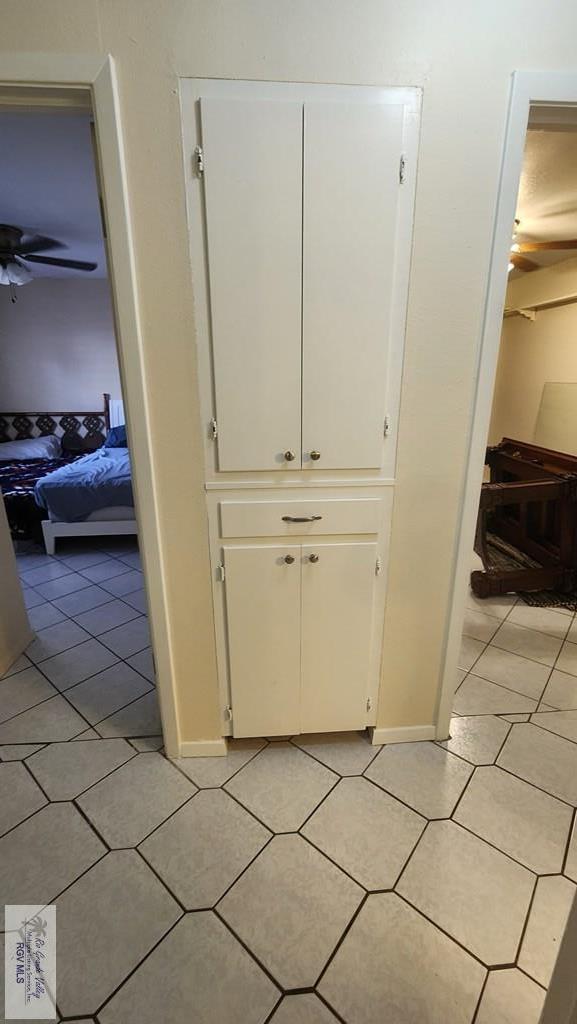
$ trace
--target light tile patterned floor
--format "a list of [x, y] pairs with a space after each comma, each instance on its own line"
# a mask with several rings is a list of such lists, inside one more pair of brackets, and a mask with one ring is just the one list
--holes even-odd
[[0, 684], [0, 889], [7, 903], [56, 902], [58, 909], [58, 1009], [63, 1021], [91, 1020], [106, 1024], [336, 1024], [537, 1024], [577, 877], [577, 622], [571, 612], [530, 608], [510, 597], [481, 602], [470, 596], [450, 740], [374, 748], [362, 734], [232, 741], [227, 757], [168, 761], [162, 753], [142, 577], [135, 547], [112, 543], [105, 548], [69, 546], [52, 559], [31, 550], [18, 557], [36, 640]]

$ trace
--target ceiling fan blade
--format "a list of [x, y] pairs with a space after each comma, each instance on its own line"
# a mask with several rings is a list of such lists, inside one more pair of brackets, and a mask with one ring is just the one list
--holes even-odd
[[577, 249], [577, 239], [568, 239], [563, 240], [536, 242], [523, 242], [519, 243], [519, 252], [523, 253], [528, 252], [567, 250]]
[[514, 265], [516, 269], [526, 272], [530, 272], [539, 269], [539, 266], [533, 261], [526, 258], [518, 253], [510, 253], [510, 260]]
[[16, 250], [16, 254], [23, 255], [30, 253], [42, 252], [51, 249], [62, 249], [67, 247], [64, 244], [55, 239], [50, 238], [45, 236], [35, 235], [28, 240], [20, 244]]
[[99, 264], [92, 262], [63, 259], [53, 257], [39, 256], [32, 254], [22, 255], [22, 258], [30, 262], [41, 264], [50, 265], [80, 270], [89, 272], [95, 270]]

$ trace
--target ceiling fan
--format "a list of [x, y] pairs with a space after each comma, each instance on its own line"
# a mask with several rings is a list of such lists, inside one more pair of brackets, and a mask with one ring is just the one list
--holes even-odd
[[577, 239], [570, 239], [546, 241], [534, 241], [518, 242], [516, 237], [520, 221], [516, 218], [509, 258], [509, 271], [514, 269], [522, 271], [529, 272], [540, 269], [539, 265], [525, 256], [526, 253], [548, 251], [577, 250]]
[[11, 301], [16, 302], [14, 287], [29, 283], [33, 278], [31, 271], [23, 261], [72, 269], [88, 272], [95, 270], [98, 263], [67, 259], [55, 256], [46, 256], [38, 254], [47, 251], [67, 248], [64, 244], [54, 239], [31, 232], [26, 229], [0, 223], [0, 285], [10, 286]]

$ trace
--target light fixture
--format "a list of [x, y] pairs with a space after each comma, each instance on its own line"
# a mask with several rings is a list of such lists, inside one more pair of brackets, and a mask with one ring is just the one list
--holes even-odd
[[12, 303], [16, 302], [15, 286], [21, 286], [33, 281], [33, 276], [26, 266], [15, 259], [4, 259], [0, 261], [0, 285], [8, 286], [10, 290], [10, 298]]
[[515, 265], [513, 262], [509, 261], [508, 266], [508, 271], [509, 273], [513, 270], [515, 269]]

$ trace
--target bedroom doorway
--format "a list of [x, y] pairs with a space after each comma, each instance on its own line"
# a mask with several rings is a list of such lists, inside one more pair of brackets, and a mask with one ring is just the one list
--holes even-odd
[[[22, 634], [22, 655], [7, 667], [0, 721], [0, 744], [32, 744], [81, 738], [124, 738], [140, 749], [159, 749], [163, 742], [143, 564], [140, 557], [131, 465], [134, 459], [125, 422], [123, 384], [118, 359], [120, 307], [117, 293], [114, 310], [107, 267], [115, 239], [106, 238], [105, 203], [99, 183], [93, 108], [89, 89], [39, 90], [6, 87], [0, 96], [0, 132], [2, 136], [0, 222], [0, 435], [0, 477], [24, 602], [35, 638]], [[13, 589], [13, 607], [21, 603], [14, 578], [7, 572], [3, 586]]]

